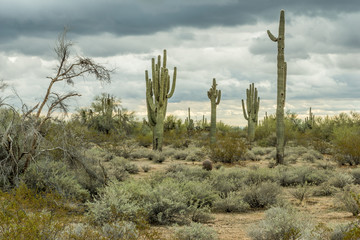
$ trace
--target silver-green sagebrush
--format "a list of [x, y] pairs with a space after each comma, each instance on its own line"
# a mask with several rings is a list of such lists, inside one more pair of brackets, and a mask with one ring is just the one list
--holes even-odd
[[217, 90], [216, 88], [217, 84], [216, 85], [216, 80], [214, 77], [212, 86], [207, 93], [209, 100], [210, 98], [211, 106], [211, 114], [210, 133], [210, 143], [213, 144], [216, 142], [216, 108], [219, 103], [220, 103], [221, 95], [221, 90]]
[[277, 98], [276, 121], [276, 134], [277, 138], [276, 151], [276, 164], [284, 164], [284, 156], [285, 134], [284, 111], [286, 92], [286, 85], [287, 65], [284, 59], [285, 37], [285, 11], [281, 9], [280, 13], [280, 17], [279, 30], [278, 37], [275, 37], [268, 29], [267, 32], [269, 37], [272, 41], [277, 42], [278, 47], [277, 64]]
[[257, 88], [254, 87], [254, 83], [252, 83], [246, 91], [246, 106], [245, 108], [244, 100], [242, 100], [242, 105], [244, 118], [248, 121], [248, 137], [249, 141], [253, 141], [255, 137], [255, 129], [257, 125], [258, 121], [258, 115], [260, 103], [260, 97], [258, 97], [258, 93]]
[[163, 140], [164, 126], [164, 121], [166, 113], [167, 107], [168, 99], [172, 97], [175, 89], [177, 68], [174, 67], [172, 84], [170, 89], [170, 78], [169, 71], [166, 66], [167, 62], [166, 50], [164, 50], [163, 57], [163, 63], [161, 67], [161, 56], [159, 55], [156, 64], [154, 58], [152, 58], [152, 80], [149, 78], [147, 69], [145, 72], [146, 88], [146, 99], [148, 118], [148, 124], [152, 127], [153, 133], [153, 150], [162, 151]]

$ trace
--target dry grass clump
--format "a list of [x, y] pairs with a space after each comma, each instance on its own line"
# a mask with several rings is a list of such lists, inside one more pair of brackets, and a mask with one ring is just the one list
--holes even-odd
[[175, 230], [175, 235], [176, 239], [181, 240], [190, 240], [194, 239], [199, 240], [217, 240], [218, 236], [215, 230], [210, 227], [204, 225], [199, 223], [192, 223], [188, 226], [176, 227]]

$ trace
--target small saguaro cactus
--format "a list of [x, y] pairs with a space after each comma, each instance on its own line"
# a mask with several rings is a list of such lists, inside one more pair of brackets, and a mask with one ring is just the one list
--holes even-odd
[[221, 95], [221, 90], [217, 90], [216, 88], [217, 84], [216, 85], [216, 80], [214, 77], [212, 86], [207, 93], [209, 100], [210, 98], [211, 106], [211, 114], [210, 133], [210, 143], [213, 144], [216, 142], [216, 108], [219, 103], [220, 103]]
[[284, 162], [285, 133], [284, 112], [286, 92], [286, 85], [287, 65], [284, 59], [285, 37], [285, 11], [281, 9], [280, 13], [280, 17], [279, 30], [278, 37], [275, 37], [268, 29], [267, 32], [269, 37], [272, 41], [277, 42], [278, 47], [277, 64], [277, 98], [276, 121], [276, 134], [277, 138], [276, 151], [276, 164], [283, 164]]
[[174, 66], [172, 86], [170, 90], [170, 78], [169, 71], [166, 66], [167, 62], [166, 50], [164, 50], [163, 60], [163, 64], [161, 67], [161, 57], [159, 54], [157, 63], [155, 65], [155, 60], [156, 59], [152, 58], [152, 80], [149, 78], [147, 69], [145, 72], [146, 88], [146, 98], [148, 118], [148, 124], [152, 127], [153, 133], [153, 150], [162, 151], [163, 138], [164, 128], [164, 120], [166, 113], [168, 99], [172, 97], [175, 89], [177, 68]]
[[307, 117], [305, 118], [305, 122], [310, 129], [312, 128], [315, 122], [315, 116], [312, 112], [312, 110], [310, 106], [309, 113], [309, 117]]
[[242, 100], [242, 105], [244, 117], [248, 122], [248, 137], [249, 141], [253, 141], [255, 137], [255, 127], [257, 126], [258, 120], [258, 116], [260, 101], [260, 97], [258, 97], [258, 93], [257, 88], [254, 87], [254, 83], [252, 83], [246, 91], [246, 97], [247, 95], [246, 102], [246, 106], [245, 108], [244, 100]]
[[187, 130], [190, 131], [194, 130], [194, 122], [192, 118], [191, 120], [190, 108], [189, 106], [188, 111], [188, 118], [186, 120], [187, 126]]

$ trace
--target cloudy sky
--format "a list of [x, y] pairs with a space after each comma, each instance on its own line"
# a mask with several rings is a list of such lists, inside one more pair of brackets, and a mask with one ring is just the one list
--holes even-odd
[[[311, 106], [316, 116], [334, 115], [341, 112], [360, 111], [360, 25], [360, 2], [356, 0], [305, 0], [299, 1], [277, 0], [106, 0], [101, 1], [89, 0], [0, 0], [0, 78], [9, 84], [28, 105], [35, 105], [45, 93], [49, 81], [48, 76], [53, 76], [57, 62], [53, 49], [57, 38], [65, 26], [69, 29], [67, 36], [74, 44], [72, 50], [73, 56], [86, 56], [114, 70], [111, 84], [102, 84], [90, 77], [77, 79], [73, 87], [59, 82], [55, 91], [62, 92], [75, 90], [83, 95], [71, 101], [72, 109], [88, 106], [96, 95], [105, 91], [121, 99], [123, 107], [135, 111], [139, 120], [146, 116], [144, 71], [151, 68], [151, 58], [161, 54], [164, 48], [168, 53], [168, 67], [172, 73], [174, 65], [179, 69], [175, 92], [168, 105], [168, 113], [184, 119], [187, 113], [187, 108], [191, 107], [192, 118], [199, 120], [204, 116], [210, 119], [210, 102], [207, 96], [213, 78], [217, 78], [218, 88], [222, 90], [222, 98], [218, 109], [218, 120], [237, 126], [247, 125], [242, 113], [241, 102], [250, 83], [255, 83], [261, 99], [260, 120], [266, 112], [273, 114], [276, 108], [276, 64], [277, 44], [271, 41], [266, 34], [267, 29], [277, 36], [280, 9], [285, 9], [286, 21], [285, 56], [288, 66], [286, 109], [295, 112], [303, 119]], [[14, 96], [7, 99], [13, 104], [20, 104]], [[14, 95], [9, 88], [3, 95]]]

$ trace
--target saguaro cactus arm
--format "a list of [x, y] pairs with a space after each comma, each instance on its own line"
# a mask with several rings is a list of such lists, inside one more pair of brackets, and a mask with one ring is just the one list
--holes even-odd
[[215, 104], [218, 105], [220, 103], [221, 97], [221, 90], [217, 90], [216, 88], [217, 84], [216, 85], [216, 80], [214, 77], [212, 86], [207, 93], [210, 100], [213, 99], [215, 100]]
[[242, 102], [243, 114], [245, 119], [248, 120], [248, 117], [246, 109], [244, 104], [244, 100], [242, 98]]

